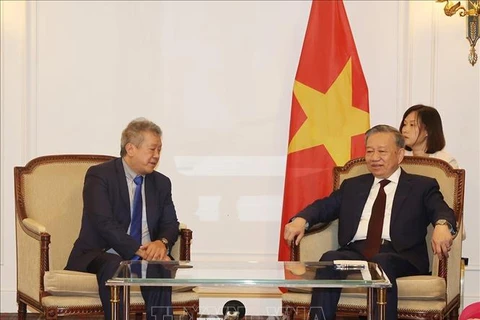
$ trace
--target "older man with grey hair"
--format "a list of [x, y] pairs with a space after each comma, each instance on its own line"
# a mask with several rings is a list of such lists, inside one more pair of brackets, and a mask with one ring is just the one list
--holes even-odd
[[[392, 288], [387, 290], [386, 318], [390, 320], [397, 319], [398, 297], [396, 279], [403, 276], [423, 274], [427, 274], [429, 266], [427, 247], [425, 239], [429, 223], [435, 225], [432, 240], [433, 251], [441, 258], [448, 255], [455, 231], [456, 223], [454, 213], [445, 202], [435, 179], [407, 173], [399, 167], [404, 155], [404, 138], [397, 129], [386, 125], [378, 125], [366, 131], [366, 151], [365, 158], [369, 173], [343, 181], [340, 188], [327, 197], [317, 200], [298, 213], [285, 227], [284, 239], [290, 243], [295, 239], [299, 244], [307, 227], [318, 223], [339, 220], [338, 235], [339, 249], [322, 254], [321, 261], [345, 260], [365, 260], [375, 262], [381, 266], [392, 283]], [[330, 289], [318, 288], [313, 290], [310, 313], [310, 319], [335, 319], [336, 308], [341, 293], [340, 289]]]
[[[159, 162], [162, 145], [162, 132], [156, 124], [144, 118], [132, 120], [122, 132], [120, 157], [102, 164], [90, 167], [86, 174], [83, 192], [84, 207], [80, 234], [74, 245], [65, 269], [93, 273], [97, 275], [100, 296], [106, 319], [111, 319], [110, 300], [110, 290], [105, 286], [105, 282], [112, 277], [122, 260], [143, 259], [149, 261], [170, 260], [169, 251], [177, 238], [179, 225], [171, 194], [171, 183], [169, 178], [155, 170]], [[147, 319], [161, 319], [165, 316], [171, 316], [171, 287], [141, 287], [142, 293], [146, 305]]]

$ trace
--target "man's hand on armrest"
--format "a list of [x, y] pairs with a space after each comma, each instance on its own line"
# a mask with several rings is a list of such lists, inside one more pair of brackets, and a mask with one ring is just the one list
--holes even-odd
[[453, 242], [453, 237], [451, 233], [448, 225], [436, 225], [433, 232], [431, 242], [433, 253], [437, 255], [440, 260], [444, 257], [448, 258], [450, 249]]
[[304, 218], [298, 217], [293, 219], [293, 221], [285, 225], [284, 234], [284, 238], [287, 242], [290, 245], [295, 238], [296, 236], [295, 244], [298, 245], [303, 237], [305, 232], [305, 227], [307, 223], [307, 222]]

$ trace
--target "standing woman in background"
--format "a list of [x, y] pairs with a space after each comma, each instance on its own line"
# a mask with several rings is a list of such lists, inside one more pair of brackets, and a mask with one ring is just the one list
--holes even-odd
[[[457, 161], [449, 153], [444, 150], [446, 143], [443, 131], [442, 121], [440, 115], [436, 109], [432, 107], [420, 104], [409, 107], [405, 112], [402, 119], [399, 130], [405, 138], [405, 156], [414, 156], [438, 158], [447, 162], [455, 169], [459, 168]], [[466, 232], [464, 228], [462, 236], [462, 240], [466, 240]]]
[[405, 112], [399, 129], [405, 138], [405, 155], [410, 156], [416, 156], [437, 158], [446, 161], [455, 169], [459, 167], [456, 159], [444, 150], [445, 142], [441, 118], [437, 110], [432, 107], [419, 104], [411, 107]]

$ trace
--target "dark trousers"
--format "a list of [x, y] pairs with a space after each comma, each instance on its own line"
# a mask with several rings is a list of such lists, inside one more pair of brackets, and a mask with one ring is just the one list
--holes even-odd
[[[96, 258], [86, 267], [88, 272], [96, 274], [99, 289], [99, 293], [103, 308], [106, 320], [111, 320], [110, 288], [105, 285], [106, 281], [112, 278], [120, 263], [123, 259], [119, 255], [108, 253], [104, 253]], [[145, 303], [147, 320], [162, 320], [166, 316], [172, 316], [171, 299], [171, 287], [141, 287], [141, 292]], [[148, 268], [147, 272], [148, 276], [157, 277], [169, 277], [169, 272], [160, 265]], [[123, 296], [121, 293], [121, 307], [123, 304]]]
[[[419, 274], [419, 270], [397, 253], [388, 241], [380, 247], [380, 252], [370, 260], [380, 265], [388, 277], [392, 284], [391, 288], [387, 289], [387, 293], [386, 320], [397, 320], [398, 290], [396, 280], [399, 277]], [[310, 320], [330, 320], [335, 319], [337, 305], [340, 298], [341, 289], [319, 288], [314, 288], [312, 292], [310, 315]], [[343, 247], [335, 251], [329, 251], [322, 255], [320, 261], [347, 260], [366, 260], [361, 252], [364, 241], [360, 241]], [[345, 273], [336, 272], [332, 270], [330, 275], [326, 275], [332, 278], [340, 278], [345, 277]], [[325, 278], [325, 273], [320, 277]], [[376, 296], [374, 296], [374, 302], [376, 302]]]

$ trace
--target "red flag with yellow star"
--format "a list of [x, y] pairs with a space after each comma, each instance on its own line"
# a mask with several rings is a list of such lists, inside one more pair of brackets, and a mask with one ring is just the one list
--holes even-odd
[[344, 6], [342, 0], [313, 0], [312, 5], [293, 90], [288, 150], [280, 240], [278, 257], [280, 261], [290, 260], [290, 248], [283, 239], [284, 227], [293, 216], [315, 200], [329, 195], [332, 190], [333, 180], [333, 166], [344, 165], [349, 159], [364, 156], [364, 133], [369, 127], [369, 115], [368, 90], [355, 45]]

